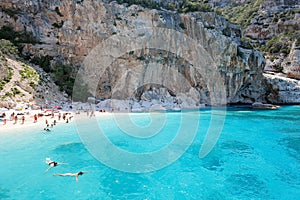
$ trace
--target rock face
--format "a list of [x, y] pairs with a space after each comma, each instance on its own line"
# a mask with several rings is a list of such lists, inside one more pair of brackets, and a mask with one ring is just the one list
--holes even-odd
[[265, 69], [269, 71], [282, 71], [292, 78], [300, 79], [299, 73], [300, 59], [299, 55], [300, 37], [300, 4], [298, 0], [284, 1], [273, 1], [265, 0], [261, 6], [256, 17], [244, 31], [245, 36], [250, 37], [254, 43], [265, 46], [267, 47], [262, 49], [267, 60], [267, 64]]
[[[251, 42], [253, 44], [263, 52], [266, 62], [265, 71], [284, 72], [289, 77], [299, 79], [299, 67], [300, 59], [299, 55], [300, 37], [300, 4], [299, 0], [258, 0], [254, 1], [244, 0], [228, 0], [224, 1], [216, 0], [211, 0], [210, 3], [216, 7], [230, 7], [229, 11], [233, 11], [238, 8], [242, 12], [250, 16], [248, 20], [243, 31], [244, 36], [248, 38]], [[249, 7], [248, 10], [241, 8], [247, 8], [241, 3], [251, 3], [260, 5], [250, 11]]]
[[299, 43], [295, 42], [293, 44], [290, 52], [288, 56], [283, 62], [282, 64], [284, 69], [283, 72], [287, 74], [288, 77], [293, 78], [300, 80], [300, 35], [299, 38]]
[[4, 56], [2, 55], [0, 55], [0, 80], [2, 80], [6, 79], [9, 73], [9, 69], [5, 66], [7, 66], [7, 62]]
[[264, 74], [268, 83], [270, 86], [271, 90], [268, 96], [267, 97], [268, 101], [272, 103], [289, 104], [294, 104], [299, 102], [300, 100], [300, 81], [286, 77], [286, 75], [282, 74], [273, 74], [267, 73], [269, 74]]
[[[261, 85], [265, 84], [262, 72], [265, 62], [261, 53], [248, 46], [241, 40], [242, 30], [214, 13], [197, 13], [181, 14], [165, 11], [150, 10], [137, 6], [125, 7], [115, 3], [104, 3], [100, 0], [94, 1], [87, 0], [83, 1], [55, 0], [44, 2], [33, 0], [16, 0], [12, 1], [5, 0], [0, 3], [2, 9], [0, 23], [0, 27], [9, 24], [17, 31], [29, 31], [41, 41], [37, 44], [26, 44], [23, 49], [23, 54], [28, 56], [39, 55], [49, 55], [72, 65], [76, 69], [80, 68], [85, 58], [92, 53], [97, 46], [115, 36], [115, 45], [123, 45], [126, 39], [140, 41], [151, 36], [152, 30], [161, 29], [170, 29], [179, 33], [178, 37], [184, 35], [183, 40], [171, 37], [169, 41], [174, 41], [176, 51], [170, 53], [166, 47], [159, 49], [159, 44], [164, 46], [167, 41], [163, 37], [155, 39], [158, 44], [153, 44], [155, 48], [142, 46], [121, 53], [112, 48], [106, 55], [113, 58], [113, 62], [100, 73], [96, 72], [97, 76], [88, 78], [87, 83], [97, 85], [95, 95], [105, 99], [109, 98], [124, 99], [133, 98], [139, 100], [151, 100], [150, 90], [154, 98], [161, 102], [170, 100], [169, 96], [182, 105], [198, 106], [202, 104], [243, 103], [252, 103], [256, 101], [264, 102], [266, 90]], [[189, 47], [184, 37], [188, 38], [200, 47], [202, 54], [196, 58], [192, 56], [194, 49]], [[224, 88], [225, 96], [225, 101], [213, 101], [212, 98], [223, 98], [219, 87]], [[95, 58], [95, 64], [102, 62]]]
[[[0, 65], [4, 64], [7, 71], [6, 79], [0, 79], [1, 80], [7, 80], [4, 86], [0, 91], [1, 100], [0, 101], [0, 106], [11, 107], [8, 105], [15, 105], [19, 103], [43, 104], [48, 104], [59, 105], [61, 101], [65, 102], [68, 100], [66, 96], [61, 92], [60, 92], [58, 87], [54, 83], [50, 76], [37, 66], [31, 66], [20, 61], [16, 61], [16, 59], [12, 58], [4, 57], [5, 62], [1, 60]], [[7, 78], [7, 74], [9, 74], [9, 79]], [[2, 69], [0, 66], [0, 70]]]

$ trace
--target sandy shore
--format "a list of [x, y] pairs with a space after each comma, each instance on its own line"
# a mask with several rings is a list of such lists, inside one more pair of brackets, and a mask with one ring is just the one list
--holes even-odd
[[[38, 117], [37, 122], [34, 122], [34, 114], [38, 115], [40, 113], [46, 114], [42, 111], [39, 111], [35, 110], [33, 111], [29, 111], [29, 114], [25, 114], [24, 117], [25, 117], [24, 124], [22, 122], [22, 116], [24, 115], [18, 115], [18, 119], [16, 124], [14, 120], [7, 120], [5, 126], [2, 122], [0, 125], [0, 133], [5, 132], [17, 131], [21, 131], [24, 129], [34, 128], [34, 129], [38, 128], [38, 129], [42, 130], [47, 127], [46, 120], [48, 121], [49, 127], [51, 130], [51, 124], [53, 124], [55, 120], [57, 124], [63, 124], [67, 123], [68, 118], [68, 122], [72, 122], [75, 120], [89, 119], [91, 114], [90, 111], [87, 115], [87, 112], [81, 111], [79, 114], [74, 111], [65, 111], [61, 110], [58, 112], [54, 113], [54, 117], [50, 116], [44, 116]], [[95, 111], [93, 116], [97, 117], [104, 116], [112, 115], [113, 113], [106, 112], [104, 113], [97, 111]], [[67, 114], [65, 120], [63, 120], [63, 114]], [[7, 115], [11, 113], [14, 111], [8, 111]], [[59, 120], [59, 114], [61, 114], [61, 118]]]
[[[21, 115], [17, 115], [18, 119], [16, 124], [14, 120], [8, 120], [12, 112], [18, 113], [19, 111], [10, 110], [5, 112], [6, 116], [6, 124], [0, 123], [0, 133], [5, 132], [17, 131], [21, 131], [25, 128], [27, 130], [31, 128], [38, 129], [42, 130], [47, 127], [46, 120], [48, 121], [49, 127], [51, 130], [51, 125], [55, 121], [59, 124], [67, 123], [67, 118], [71, 123], [75, 120], [86, 120], [90, 119], [91, 115], [94, 117], [108, 116], [113, 115], [127, 115], [129, 111], [122, 111], [106, 112], [94, 111], [94, 113], [88, 112], [85, 110], [76, 111], [62, 110], [58, 110], [54, 112], [54, 116], [51, 116], [52, 112], [47, 112], [39, 110], [29, 110], [27, 114]], [[44, 116], [38, 117], [37, 122], [34, 122], [34, 116], [39, 114], [44, 114]], [[158, 113], [164, 113], [165, 111], [158, 110], [158, 111], [146, 112], [151, 114]], [[23, 124], [22, 122], [22, 116], [26, 117]], [[66, 120], [63, 120], [63, 115], [66, 114]], [[142, 112], [129, 112], [132, 113], [144, 113]], [[59, 113], [62, 116], [59, 120]], [[50, 116], [45, 116], [46, 113]]]
[[[0, 132], [3, 132], [15, 130], [19, 130], [31, 128], [40, 128], [42, 131], [46, 126], [47, 128], [46, 119], [48, 122], [50, 128], [53, 123], [55, 119], [57, 123], [67, 123], [61, 118], [60, 121], [58, 116], [60, 112], [61, 116], [65, 113], [71, 113], [67, 115], [67, 118], [71, 117], [69, 116], [74, 116], [74, 112], [66, 111], [61, 111], [58, 113], [54, 113], [54, 117], [50, 116], [42, 116], [38, 117], [37, 122], [34, 122], [34, 115], [37, 114], [41, 113], [46, 114], [42, 112], [44, 111], [29, 111], [29, 114], [21, 115], [17, 115], [18, 119], [16, 124], [14, 120], [6, 120], [6, 124], [1, 123], [0, 126]], [[24, 123], [22, 123], [22, 116], [26, 117], [25, 118]], [[8, 112], [6, 113], [11, 113], [12, 111]], [[9, 115], [8, 117], [5, 118], [9, 118]]]

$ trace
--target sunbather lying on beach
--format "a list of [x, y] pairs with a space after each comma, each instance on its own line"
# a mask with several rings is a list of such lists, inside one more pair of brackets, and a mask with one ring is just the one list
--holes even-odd
[[46, 158], [46, 161], [45, 161], [47, 165], [48, 163], [49, 167], [45, 172], [47, 172], [52, 168], [57, 166], [61, 164], [68, 164], [66, 163], [60, 163], [53, 161], [49, 158]]
[[78, 182], [78, 176], [82, 175], [88, 172], [80, 172], [82, 171], [75, 173], [71, 173], [59, 174], [55, 174], [52, 176], [72, 176], [76, 177], [76, 182]]

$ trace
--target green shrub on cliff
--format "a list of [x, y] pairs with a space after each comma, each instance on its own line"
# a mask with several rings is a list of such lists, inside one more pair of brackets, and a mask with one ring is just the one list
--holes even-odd
[[212, 11], [212, 9], [210, 5], [205, 2], [207, 1], [201, 0], [186, 0], [180, 1], [175, 4], [169, 3], [164, 3], [163, 1], [159, 3], [157, 1], [153, 0], [117, 0], [117, 3], [121, 4], [126, 3], [130, 6], [131, 5], [140, 5], [146, 8], [154, 9], [158, 9], [163, 8], [169, 10], [181, 12], [181, 13], [192, 12], [200, 11], [204, 12], [208, 12]]
[[296, 41], [295, 45], [297, 46], [295, 47], [300, 47], [300, 36], [299, 36]]
[[3, 97], [2, 95], [2, 99], [5, 99], [7, 97], [12, 97], [14, 95], [12, 93], [8, 92], [7, 91]]
[[13, 29], [13, 27], [6, 25], [4, 25], [0, 30], [0, 39], [5, 39], [10, 41], [14, 44], [17, 45], [23, 43], [27, 43], [34, 44], [38, 43], [38, 39], [36, 38], [30, 33], [24, 31], [18, 32]]
[[67, 94], [71, 96], [73, 91], [73, 87], [75, 79], [73, 78], [72, 77], [73, 70], [71, 66], [67, 65], [59, 64], [58, 63], [53, 66], [53, 77], [55, 84], [57, 84], [60, 88], [61, 91], [65, 91]]
[[16, 9], [12, 8], [1, 8], [1, 11], [5, 13], [15, 20], [16, 21], [18, 17], [16, 16], [19, 15], [21, 12], [21, 10], [14, 8]]
[[153, 9], [157, 9], [162, 5], [160, 4], [159, 4], [152, 0], [117, 0], [117, 3], [121, 4], [126, 3], [130, 6], [131, 5], [140, 5], [144, 7]]
[[21, 94], [21, 91], [20, 90], [16, 88], [13, 88], [11, 89], [13, 96]]
[[54, 23], [51, 25], [55, 28], [59, 28], [58, 29], [63, 27], [64, 21], [60, 21], [62, 22]]
[[13, 43], [8, 40], [2, 39], [0, 39], [0, 52], [5, 55], [16, 55], [18, 53], [18, 49], [17, 48]]
[[2, 81], [0, 81], [0, 92], [4, 87], [4, 83], [3, 85]]
[[300, 44], [300, 31], [290, 31], [290, 32], [283, 34], [282, 34], [275, 36], [270, 40], [269, 40], [265, 46], [260, 47], [260, 50], [264, 52], [273, 53], [282, 53], [286, 54], [286, 55], [290, 53], [291, 47], [293, 42], [296, 42], [296, 47], [298, 41]]
[[177, 10], [180, 12], [186, 13], [187, 12], [194, 12], [199, 11], [204, 12], [208, 12], [212, 11], [212, 10], [211, 6], [207, 4], [203, 1], [199, 0], [192, 1], [190, 0], [186, 0], [185, 2], [184, 0], [182, 4], [181, 4], [179, 9]]
[[183, 30], [187, 28], [185, 26], [184, 23], [179, 23], [179, 27], [183, 29]]
[[3, 77], [0, 81], [0, 90], [2, 90], [4, 88], [5, 84], [11, 81], [13, 74], [13, 69], [11, 67], [7, 67], [7, 71], [8, 69], [6, 76]]
[[47, 55], [45, 56], [40, 55], [33, 57], [33, 59], [29, 60], [33, 63], [40, 66], [44, 71], [48, 73], [51, 72], [51, 61], [53, 58], [51, 56]]
[[59, 86], [61, 91], [65, 91], [68, 95], [72, 95], [74, 81], [73, 74], [73, 70], [71, 66], [57, 63], [52, 66], [51, 63], [53, 57], [46, 55], [45, 56], [39, 55], [30, 60], [33, 63], [38, 65], [46, 72], [50, 74], [55, 83], [55, 84]]
[[255, 0], [240, 6], [232, 7], [217, 8], [215, 11], [219, 14], [220, 14], [230, 21], [237, 24], [241, 25], [244, 28], [248, 25], [251, 20], [256, 16], [258, 11], [261, 4], [264, 0]]
[[23, 64], [22, 63], [23, 68], [20, 72], [21, 78], [27, 80], [32, 80], [37, 81], [39, 80], [39, 76], [35, 69], [34, 69], [31, 67], [27, 65]]

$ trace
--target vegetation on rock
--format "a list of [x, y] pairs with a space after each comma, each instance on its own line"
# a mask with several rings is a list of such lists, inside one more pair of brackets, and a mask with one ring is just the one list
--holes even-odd
[[13, 29], [14, 28], [8, 25], [4, 25], [0, 30], [0, 39], [3, 39], [11, 41], [13, 44], [17, 45], [22, 43], [26, 43], [35, 44], [39, 42], [37, 38], [32, 35], [31, 33], [23, 31], [22, 32], [18, 32]]
[[265, 46], [261, 46], [260, 49], [261, 51], [271, 53], [282, 53], [286, 55], [290, 53], [291, 47], [288, 45], [286, 44], [296, 42], [296, 47], [298, 42], [300, 41], [300, 31], [291, 31], [291, 32], [280, 34], [276, 36], [269, 40]]
[[1, 39], [0, 40], [0, 57], [3, 57], [3, 55], [17, 55], [18, 51], [17, 47], [11, 42], [9, 40]]
[[246, 27], [250, 22], [251, 20], [255, 18], [255, 17], [258, 13], [259, 8], [261, 4], [264, 0], [253, 0], [255, 1], [250, 1], [241, 5], [235, 7], [231, 7], [227, 6], [223, 8], [219, 7], [218, 7], [214, 10], [219, 14], [223, 16], [230, 21], [236, 24], [238, 24], [242, 26], [242, 28], [246, 28]]
[[21, 77], [23, 80], [38, 81], [39, 77], [39, 76], [35, 69], [34, 69], [28, 65], [27, 65], [23, 63], [20, 64], [24, 67], [23, 68], [20, 72]]
[[73, 91], [73, 87], [75, 79], [73, 78], [72, 77], [73, 70], [71, 66], [67, 65], [59, 64], [58, 63], [53, 66], [53, 72], [52, 70], [53, 78], [54, 82], [59, 86], [61, 91], [65, 91], [67, 94], [71, 96]]
[[193, 12], [197, 11], [208, 12], [212, 11], [211, 7], [206, 1], [202, 0], [185, 0], [177, 2], [177, 4], [168, 2], [169, 1], [161, 1], [159, 2], [155, 0], [117, 0], [117, 3], [122, 4], [127, 3], [125, 4], [132, 5], [140, 5], [146, 8], [154, 9], [158, 9], [163, 8], [168, 10], [177, 11], [181, 13]]

